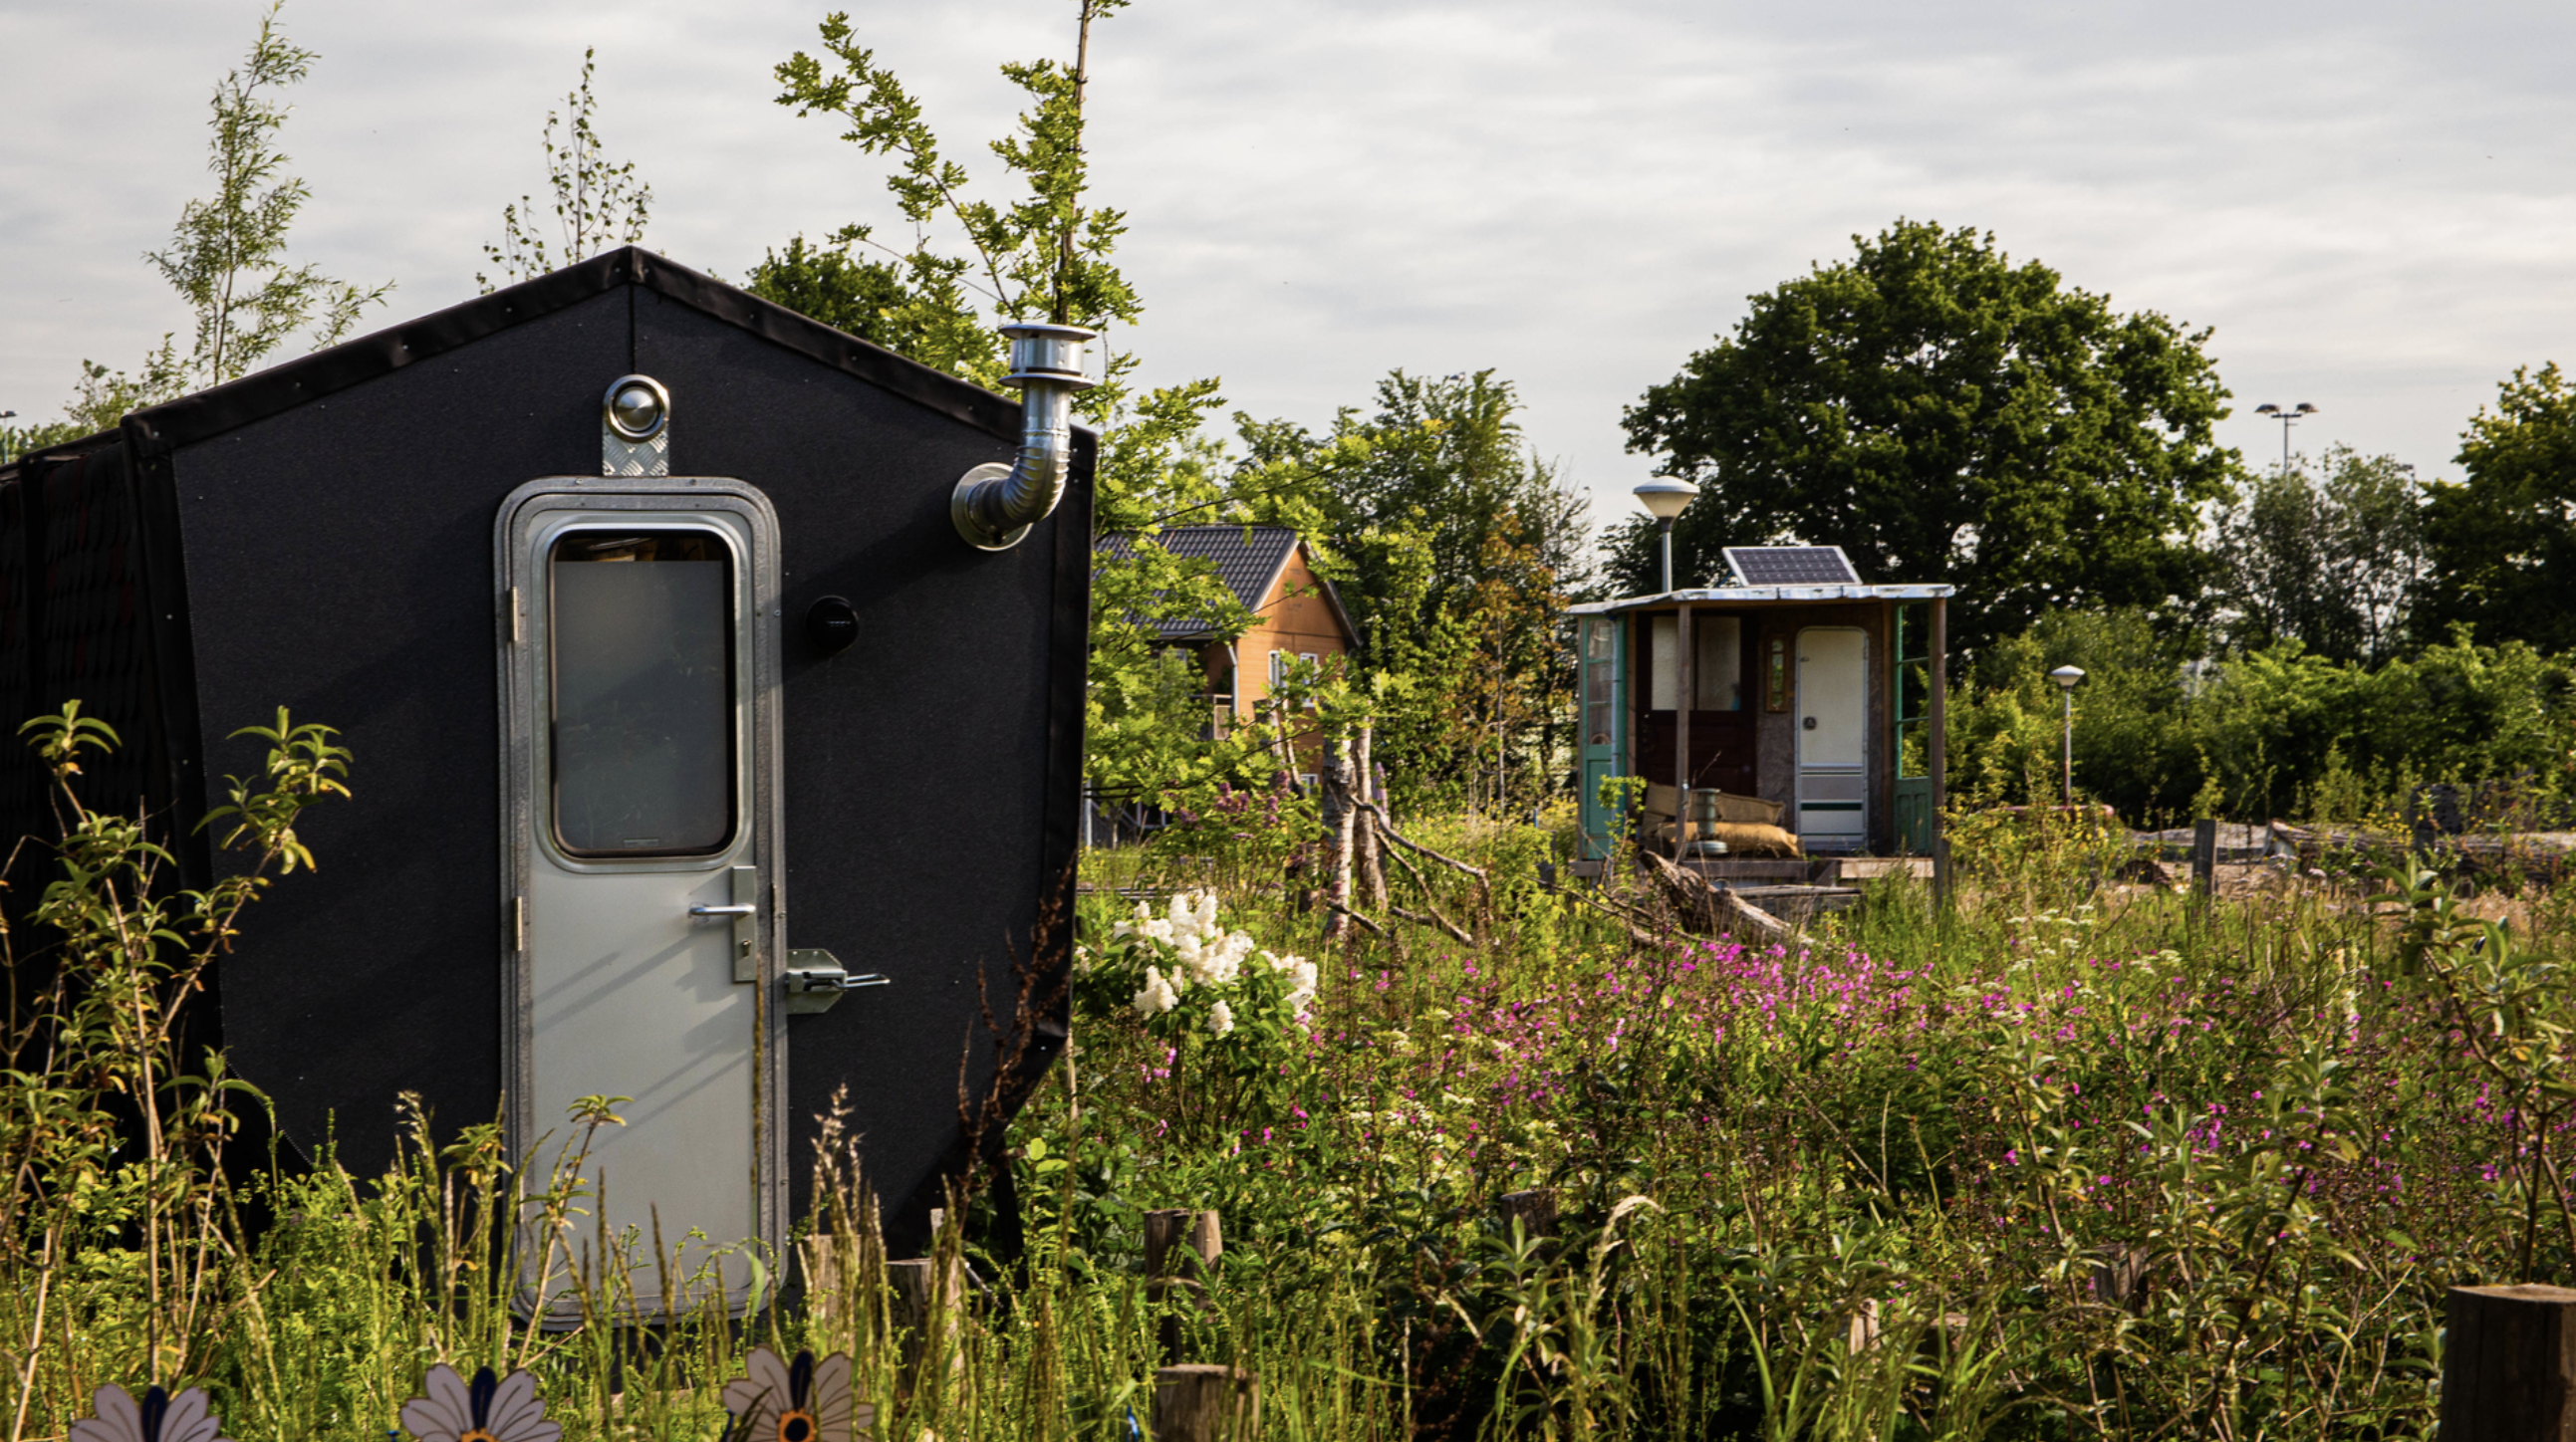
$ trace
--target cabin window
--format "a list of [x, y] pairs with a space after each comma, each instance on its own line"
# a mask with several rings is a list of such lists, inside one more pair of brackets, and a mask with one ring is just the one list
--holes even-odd
[[563, 536], [552, 545], [548, 569], [552, 819], [556, 843], [574, 857], [635, 857], [713, 854], [731, 845], [736, 825], [737, 740], [734, 699], [733, 556], [722, 536], [705, 530], [579, 531]]
[[1693, 631], [1695, 658], [1693, 709], [1705, 711], [1734, 711], [1742, 708], [1741, 621], [1736, 617], [1694, 616]]

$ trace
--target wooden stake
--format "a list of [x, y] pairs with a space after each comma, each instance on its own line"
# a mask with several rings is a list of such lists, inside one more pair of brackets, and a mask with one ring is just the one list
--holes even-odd
[[1219, 1365], [1185, 1364], [1163, 1367], [1156, 1372], [1153, 1410], [1153, 1435], [1157, 1442], [1244, 1442], [1258, 1434], [1259, 1394], [1257, 1379], [1247, 1370]]
[[2494, 1442], [2556, 1442], [2576, 1436], [2576, 1290], [2537, 1284], [2451, 1288], [2447, 1305], [2440, 1436]]
[[1532, 1239], [1554, 1236], [1558, 1216], [1558, 1197], [1553, 1188], [1533, 1188], [1504, 1194], [1500, 1199], [1500, 1209], [1507, 1228], [1514, 1219], [1520, 1222], [1524, 1235]]
[[1224, 1252], [1220, 1214], [1215, 1210], [1166, 1209], [1149, 1211], [1145, 1218], [1145, 1247], [1147, 1276], [1162, 1278], [1203, 1275]]
[[2193, 900], [2205, 906], [2213, 897], [2219, 823], [2212, 818], [2195, 821], [2192, 858]]
[[958, 1314], [964, 1298], [962, 1257], [947, 1256], [943, 1283], [933, 1284], [939, 1265], [930, 1258], [889, 1261], [885, 1267], [894, 1292], [894, 1323], [903, 1336], [903, 1357], [898, 1386], [908, 1395], [921, 1381], [923, 1363], [935, 1347], [948, 1356], [945, 1365], [951, 1381], [963, 1375], [965, 1363], [962, 1328]]

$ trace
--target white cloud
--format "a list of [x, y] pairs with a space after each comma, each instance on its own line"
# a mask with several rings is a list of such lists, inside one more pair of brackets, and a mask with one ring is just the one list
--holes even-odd
[[[2562, 7], [1830, 5], [1431, 3], [1139, 3], [1095, 38], [1098, 194], [1131, 214], [1124, 260], [1150, 306], [1139, 337], [1151, 379], [1220, 373], [1239, 408], [1321, 423], [1393, 366], [1434, 373], [1493, 366], [1523, 389], [1530, 437], [1619, 512], [1646, 462], [1623, 453], [1618, 411], [1738, 316], [1743, 300], [1902, 215], [1980, 226], [2116, 303], [2218, 328], [2214, 348], [2241, 403], [2224, 436], [2260, 459], [2279, 444], [2255, 401], [2315, 401], [2302, 446], [2338, 439], [2443, 471], [2463, 420], [2514, 365], [2553, 357], [2576, 305], [2563, 239], [2575, 221], [2576, 100], [2558, 80], [2576, 18]], [[299, 253], [350, 279], [399, 279], [398, 315], [463, 299], [503, 202], [541, 186], [537, 128], [597, 44], [602, 132], [656, 189], [651, 246], [733, 276], [789, 235], [890, 216], [856, 147], [772, 104], [771, 65], [812, 40], [819, 8], [770, 0], [714, 6], [465, 0], [423, 8], [296, 0], [288, 31], [324, 54], [285, 139], [317, 196], [298, 232]], [[84, 355], [126, 366], [185, 316], [138, 259], [200, 189], [205, 91], [249, 41], [251, 0], [0, 3], [0, 51], [23, 59], [0, 104], [0, 408], [49, 414]], [[998, 0], [978, 6], [854, 5], [864, 39], [922, 95], [934, 123], [970, 164], [1017, 107], [998, 62], [1068, 49], [1064, 0]]]

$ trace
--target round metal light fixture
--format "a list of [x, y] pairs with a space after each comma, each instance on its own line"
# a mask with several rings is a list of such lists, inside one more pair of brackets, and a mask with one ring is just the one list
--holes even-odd
[[608, 388], [603, 401], [605, 425], [619, 438], [630, 443], [641, 443], [651, 440], [665, 429], [669, 421], [670, 399], [667, 388], [651, 377], [638, 374], [621, 377]]
[[1633, 493], [1658, 522], [1669, 522], [1677, 518], [1698, 493], [1698, 487], [1690, 482], [1670, 477], [1655, 477], [1634, 488]]
[[2080, 668], [2067, 664], [2048, 672], [2048, 678], [2069, 691], [2084, 679], [2087, 673]]

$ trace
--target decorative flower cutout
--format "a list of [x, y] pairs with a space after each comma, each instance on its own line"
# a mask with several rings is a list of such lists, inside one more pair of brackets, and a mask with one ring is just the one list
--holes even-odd
[[515, 1371], [505, 1380], [496, 1380], [490, 1367], [479, 1368], [470, 1384], [452, 1367], [440, 1363], [430, 1368], [422, 1384], [425, 1395], [403, 1405], [400, 1420], [419, 1442], [558, 1442], [561, 1424], [545, 1420], [543, 1403], [536, 1393], [536, 1377], [525, 1371]]
[[834, 1353], [817, 1366], [809, 1351], [800, 1351], [789, 1365], [766, 1347], [755, 1347], [746, 1361], [746, 1376], [726, 1385], [723, 1402], [734, 1420], [727, 1431], [732, 1442], [853, 1442], [854, 1434], [865, 1433], [874, 1421], [874, 1406], [851, 1406], [851, 1361], [847, 1355]]
[[222, 1425], [201, 1388], [186, 1388], [173, 1398], [157, 1386], [149, 1387], [140, 1402], [119, 1386], [108, 1385], [98, 1388], [93, 1397], [94, 1417], [73, 1423], [69, 1430], [70, 1442], [230, 1442], [218, 1436]]

